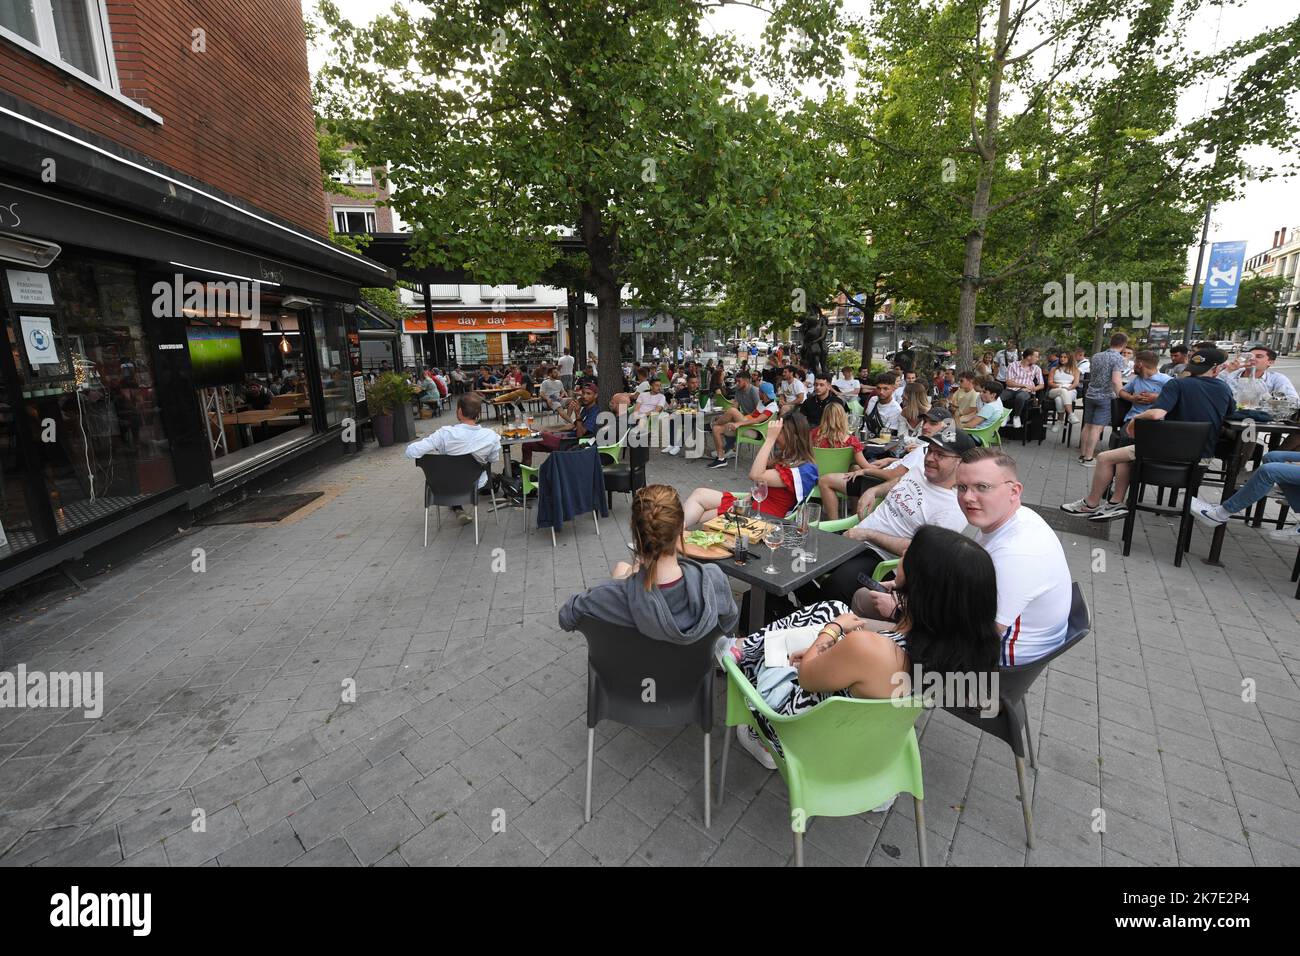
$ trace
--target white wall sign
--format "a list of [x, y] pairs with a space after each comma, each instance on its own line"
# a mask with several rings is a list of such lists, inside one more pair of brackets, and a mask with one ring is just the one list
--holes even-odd
[[359, 403], [366, 401], [365, 390], [365, 385], [364, 376], [353, 376], [354, 390], [354, 397], [356, 402]]
[[12, 301], [17, 305], [53, 305], [54, 303], [49, 276], [44, 273], [19, 270], [6, 270]]
[[53, 364], [59, 364], [60, 360], [58, 356], [50, 318], [41, 316], [20, 316], [21, 331], [29, 363], [33, 366]]

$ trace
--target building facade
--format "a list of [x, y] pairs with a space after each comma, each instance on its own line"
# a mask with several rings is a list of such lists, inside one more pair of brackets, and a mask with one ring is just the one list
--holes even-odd
[[360, 287], [392, 285], [390, 269], [329, 242], [300, 7], [297, 0], [233, 1], [216, 17], [210, 4], [188, 0], [28, 0], [0, 5], [0, 317], [7, 345], [0, 353], [0, 589], [92, 551], [179, 509], [194, 510], [295, 459], [346, 453], [345, 430], [366, 413], [355, 307]]
[[1280, 293], [1275, 323], [1271, 327], [1254, 330], [1254, 337], [1267, 342], [1275, 349], [1288, 354], [1300, 349], [1300, 227], [1283, 227], [1274, 232], [1268, 249], [1247, 259], [1243, 268], [1243, 278], [1278, 276], [1287, 280], [1288, 287]]

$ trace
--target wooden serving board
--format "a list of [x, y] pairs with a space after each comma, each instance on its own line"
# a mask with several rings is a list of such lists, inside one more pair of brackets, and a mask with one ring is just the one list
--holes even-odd
[[[773, 527], [772, 523], [760, 519], [744, 518], [739, 522], [739, 526], [748, 532], [751, 542], [758, 542], [765, 538], [769, 530]], [[729, 538], [733, 538], [738, 524], [737, 522], [720, 515], [703, 524], [701, 528], [707, 531], [721, 532], [727, 534]]]
[[706, 548], [686, 543], [684, 536], [678, 542], [678, 551], [683, 555], [698, 560], [717, 560], [733, 556], [734, 546], [734, 540], [729, 538], [728, 541], [733, 547], [729, 547], [725, 544]]

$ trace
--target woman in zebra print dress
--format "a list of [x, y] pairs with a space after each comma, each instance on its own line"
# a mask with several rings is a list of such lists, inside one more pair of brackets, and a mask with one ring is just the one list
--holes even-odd
[[[986, 674], [995, 668], [1000, 639], [996, 624], [996, 579], [992, 560], [980, 545], [960, 534], [934, 525], [921, 528], [905, 553], [898, 578], [899, 625], [876, 631], [837, 600], [808, 605], [737, 642], [731, 651], [741, 669], [778, 714], [796, 716], [834, 695], [879, 700], [912, 690], [908, 671], [916, 665], [925, 673]], [[817, 638], [807, 652], [791, 655], [791, 668], [768, 668], [764, 662], [765, 638], [775, 631], [810, 625], [821, 628]], [[776, 764], [749, 727], [736, 728], [742, 747], [771, 770]], [[765, 736], [780, 748], [774, 728], [760, 715], [755, 715]]]

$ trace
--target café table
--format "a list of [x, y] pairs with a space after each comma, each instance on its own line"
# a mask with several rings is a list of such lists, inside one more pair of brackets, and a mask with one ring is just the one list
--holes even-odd
[[763, 629], [766, 595], [785, 596], [817, 578], [828, 573], [868, 548], [867, 542], [854, 540], [839, 534], [810, 529], [807, 536], [817, 541], [817, 558], [816, 562], [796, 561], [792, 547], [784, 545], [776, 551], [774, 565], [780, 573], [771, 576], [763, 571], [773, 554], [764, 544], [750, 545], [750, 552], [742, 564], [732, 556], [715, 561], [724, 574], [749, 585], [750, 599], [747, 634]]
[[[1266, 436], [1269, 450], [1275, 450], [1285, 437], [1300, 433], [1300, 423], [1293, 419], [1288, 421], [1256, 422], [1249, 420], [1231, 420], [1224, 423], [1222, 435], [1232, 443], [1232, 450], [1225, 462], [1223, 489], [1221, 501], [1227, 501], [1237, 489], [1241, 471], [1248, 455], [1247, 448], [1253, 453], [1255, 441], [1246, 442], [1245, 437], [1253, 428], [1254, 434]], [[1217, 527], [1213, 533], [1210, 551], [1203, 563], [1221, 567], [1220, 555], [1227, 527], [1226, 523]], [[1261, 526], [1263, 501], [1255, 510], [1253, 522], [1255, 527]], [[1252, 521], [1249, 513], [1242, 516], [1243, 520]]]

